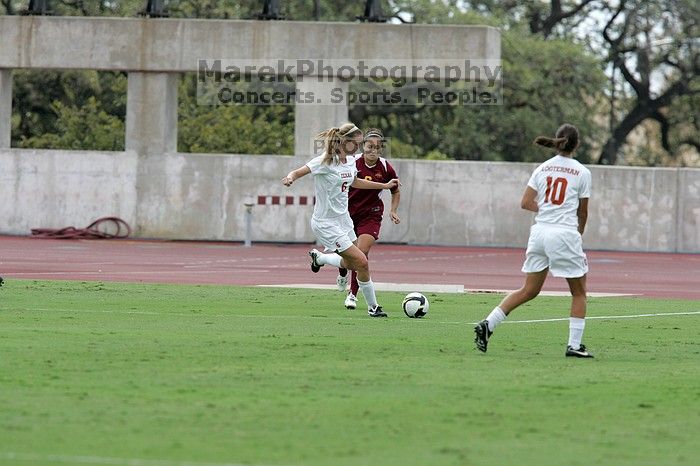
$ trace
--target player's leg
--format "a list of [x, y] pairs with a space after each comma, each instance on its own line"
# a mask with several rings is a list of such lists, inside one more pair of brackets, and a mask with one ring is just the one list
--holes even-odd
[[320, 244], [322, 244], [326, 250], [336, 251], [332, 253], [322, 253], [314, 248], [309, 253], [311, 260], [311, 268], [312, 272], [317, 273], [323, 265], [329, 265], [340, 268], [341, 258], [339, 252], [345, 250], [350, 247], [357, 238], [353, 230], [352, 221], [348, 215], [339, 219], [327, 220], [317, 220], [312, 218], [311, 223], [311, 227]]
[[[368, 234], [360, 234], [356, 243], [358, 247], [365, 255], [368, 258], [370, 250], [376, 241], [374, 237]], [[357, 280], [357, 274], [356, 270], [351, 272], [350, 287], [350, 293], [348, 297], [352, 296], [356, 297], [359, 287]]]
[[502, 322], [511, 311], [520, 305], [536, 297], [539, 293], [548, 273], [549, 260], [544, 249], [544, 231], [541, 226], [536, 224], [531, 229], [526, 252], [526, 257], [521, 271], [527, 274], [523, 287], [509, 294], [492, 310], [488, 316], [474, 327], [476, 347], [482, 352], [486, 352], [489, 339], [496, 326]]
[[377, 317], [386, 317], [387, 315], [377, 303], [376, 296], [373, 283], [370, 276], [368, 260], [364, 253], [356, 246], [352, 245], [347, 249], [339, 253], [342, 257], [341, 266], [348, 269], [353, 270], [357, 272], [358, 286], [366, 300], [368, 307], [368, 312], [370, 316]]
[[550, 270], [555, 277], [561, 277], [567, 280], [572, 296], [569, 329], [569, 338], [565, 355], [569, 357], [589, 358], [593, 357], [581, 343], [585, 326], [586, 306], [587, 295], [586, 290], [586, 275], [588, 271], [587, 259], [583, 251], [581, 235], [574, 229], [561, 229], [551, 234], [547, 242], [547, 253], [550, 258]]
[[[345, 298], [344, 305], [347, 309], [352, 310], [356, 309], [357, 305], [357, 297], [359, 289], [359, 286], [357, 282], [357, 273], [355, 270], [351, 270], [340, 268], [339, 270], [344, 270], [349, 272], [348, 276], [350, 277], [350, 290]], [[354, 244], [357, 245], [357, 239]]]
[[574, 318], [585, 319], [587, 307], [586, 276], [587, 275], [577, 278], [566, 278], [572, 295], [572, 300], [570, 317]]
[[489, 339], [498, 324], [505, 320], [508, 314], [520, 305], [533, 299], [538, 295], [547, 277], [548, 269], [545, 268], [543, 271], [527, 273], [524, 285], [519, 289], [508, 294], [491, 312], [487, 317], [475, 326], [475, 342], [479, 351], [486, 352]]
[[[348, 215], [341, 219], [340, 223], [342, 228], [349, 231], [349, 235], [355, 244], [357, 243], [357, 235], [355, 225], [356, 220]], [[348, 268], [339, 267], [338, 274], [336, 279], [337, 289], [342, 292], [346, 291], [348, 282], [350, 277]], [[346, 299], [346, 308], [355, 310], [356, 304], [354, 305]]]
[[593, 357], [581, 342], [585, 327], [586, 305], [587, 296], [586, 293], [586, 275], [578, 278], [567, 278], [572, 297], [569, 330], [569, 338], [567, 346], [566, 356], [588, 358]]
[[312, 249], [309, 253], [311, 260], [311, 268], [312, 272], [317, 273], [323, 265], [331, 265], [336, 267], [340, 267], [341, 262], [342, 258], [338, 253], [322, 253], [316, 249]]
[[[371, 215], [357, 215], [352, 218], [354, 226], [354, 231], [358, 238], [355, 243], [365, 255], [367, 258], [370, 249], [378, 237], [379, 232], [381, 225], [381, 216]], [[356, 305], [359, 288], [357, 281], [357, 271], [352, 271], [350, 275], [350, 291], [346, 297], [344, 304], [347, 309], [355, 309]]]
[[500, 308], [504, 315], [506, 316], [514, 309], [538, 296], [547, 277], [548, 269], [546, 268], [539, 272], [527, 273], [524, 285], [519, 289], [508, 294], [501, 302], [497, 308]]

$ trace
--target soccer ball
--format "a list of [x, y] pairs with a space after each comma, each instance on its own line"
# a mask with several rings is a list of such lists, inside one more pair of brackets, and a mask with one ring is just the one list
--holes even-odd
[[402, 305], [403, 310], [406, 315], [411, 318], [420, 318], [426, 315], [429, 309], [429, 303], [427, 298], [419, 292], [411, 292], [404, 299]]

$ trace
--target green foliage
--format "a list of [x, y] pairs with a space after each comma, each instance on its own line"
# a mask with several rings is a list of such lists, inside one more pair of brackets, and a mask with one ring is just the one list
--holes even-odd
[[476, 10], [466, 9], [463, 6], [464, 2], [457, 0], [443, 0], [439, 1], [421, 0], [391, 0], [390, 5], [391, 12], [400, 12], [400, 17], [407, 17], [414, 22], [422, 24], [462, 24], [489, 25], [495, 27], [499, 27], [503, 25], [500, 17], [493, 15], [485, 15]]
[[67, 106], [59, 101], [54, 102], [52, 109], [57, 114], [56, 133], [48, 133], [21, 140], [20, 147], [33, 148], [70, 149], [77, 150], [88, 148], [95, 150], [120, 151], [124, 149], [124, 121], [105, 112], [99, 102], [94, 97], [90, 97], [82, 107]]
[[18, 147], [33, 148], [124, 150], [124, 123], [126, 104], [126, 75], [121, 73], [86, 71], [20, 71], [14, 73], [12, 143]]
[[[404, 142], [397, 138], [389, 138], [389, 146], [388, 155], [393, 158], [401, 158], [414, 159], [421, 158], [424, 152], [418, 147]], [[367, 127], [371, 127], [368, 124]]]
[[251, 154], [293, 154], [294, 146], [294, 136], [293, 123], [283, 123], [290, 111], [280, 106], [269, 106], [261, 109], [251, 105], [231, 105], [220, 107], [199, 109], [192, 115], [182, 117], [178, 131], [178, 151], [183, 152], [205, 153], [209, 152]]
[[[13, 76], [13, 112], [20, 120], [15, 126], [17, 133], [12, 134], [14, 143], [21, 138], [27, 139], [33, 136], [54, 132], [56, 115], [52, 108], [53, 102], [60, 101], [68, 105], [83, 105], [88, 97], [83, 94], [94, 94], [95, 88], [90, 84], [95, 82], [84, 72], [69, 71], [65, 72], [47, 71], [14, 71]], [[83, 88], [86, 92], [82, 92]]]
[[428, 152], [425, 156], [426, 161], [427, 160], [451, 160], [451, 158], [447, 155], [437, 150], [433, 150]]
[[179, 101], [178, 152], [207, 153], [272, 154], [294, 154], [294, 107], [285, 105], [241, 105], [211, 106], [198, 104], [196, 93], [196, 74], [186, 74], [181, 80], [179, 88]]

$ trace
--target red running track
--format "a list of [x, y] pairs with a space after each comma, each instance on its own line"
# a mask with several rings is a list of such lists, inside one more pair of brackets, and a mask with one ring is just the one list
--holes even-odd
[[[24, 237], [0, 237], [0, 275], [6, 279], [49, 279], [163, 283], [262, 285], [301, 283], [330, 285], [335, 283], [336, 271], [326, 267], [317, 274], [310, 273], [307, 252], [311, 246], [306, 244], [257, 244], [247, 248], [240, 243], [129, 240], [59, 240]], [[372, 250], [370, 257], [373, 281], [379, 282], [425, 284], [462, 285], [468, 289], [516, 289], [522, 285], [523, 275], [520, 271], [524, 254], [522, 249], [409, 246], [378, 243]], [[590, 268], [588, 286], [590, 292], [623, 293], [658, 297], [700, 300], [700, 254], [639, 253], [600, 251], [587, 251]], [[568, 291], [566, 281], [549, 276], [545, 291]]]

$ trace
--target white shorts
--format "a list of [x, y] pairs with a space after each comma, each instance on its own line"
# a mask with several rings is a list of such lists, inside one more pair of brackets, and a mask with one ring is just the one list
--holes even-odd
[[551, 225], [535, 224], [531, 228], [526, 254], [526, 258], [522, 268], [524, 273], [537, 273], [549, 268], [553, 276], [567, 278], [578, 278], [584, 276], [588, 271], [587, 259], [582, 247], [582, 237], [576, 229]]
[[311, 228], [319, 242], [328, 250], [342, 252], [349, 248], [357, 238], [354, 230], [354, 226], [349, 214], [347, 214], [331, 219], [316, 219], [312, 216], [311, 223]]

